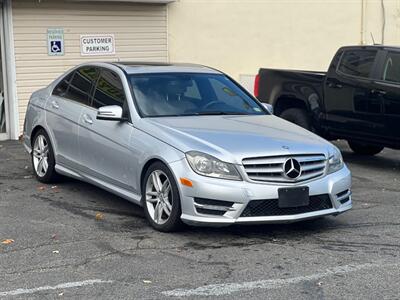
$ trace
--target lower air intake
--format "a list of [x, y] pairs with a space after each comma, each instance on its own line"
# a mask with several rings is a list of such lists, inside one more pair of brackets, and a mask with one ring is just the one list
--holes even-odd
[[278, 204], [278, 199], [258, 200], [254, 200], [250, 201], [243, 212], [242, 211], [241, 217], [251, 217], [272, 216], [293, 215], [305, 213], [318, 211], [332, 208], [332, 203], [327, 193], [322, 195], [310, 196], [310, 200], [309, 205], [305, 206], [289, 208], [280, 208]]

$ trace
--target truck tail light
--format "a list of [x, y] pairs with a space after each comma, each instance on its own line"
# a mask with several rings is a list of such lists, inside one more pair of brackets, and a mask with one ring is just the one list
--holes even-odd
[[258, 98], [259, 94], [259, 84], [260, 76], [258, 73], [255, 78], [254, 87], [254, 96]]

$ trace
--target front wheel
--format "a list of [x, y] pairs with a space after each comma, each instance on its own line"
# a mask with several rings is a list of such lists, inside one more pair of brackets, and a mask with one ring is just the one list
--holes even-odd
[[375, 155], [381, 152], [384, 148], [383, 146], [379, 146], [371, 145], [366, 144], [352, 141], [348, 141], [349, 148], [350, 146], [351, 150], [357, 154], [366, 155]]
[[173, 175], [169, 169], [162, 162], [157, 162], [150, 166], [145, 175], [142, 188], [143, 194], [142, 200], [146, 217], [153, 228], [163, 232], [172, 232], [181, 228], [182, 222], [180, 218], [181, 212], [180, 198], [177, 185]]

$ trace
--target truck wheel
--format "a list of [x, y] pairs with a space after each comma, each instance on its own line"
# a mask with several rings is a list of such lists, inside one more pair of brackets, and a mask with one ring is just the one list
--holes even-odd
[[302, 127], [312, 132], [312, 128], [311, 123], [306, 111], [302, 109], [298, 108], [289, 108], [291, 109], [284, 110], [280, 115], [280, 117], [284, 119]]
[[381, 152], [384, 148], [385, 147], [380, 146], [370, 145], [352, 141], [348, 141], [349, 146], [352, 150], [354, 152], [357, 154], [366, 155], [375, 155]]

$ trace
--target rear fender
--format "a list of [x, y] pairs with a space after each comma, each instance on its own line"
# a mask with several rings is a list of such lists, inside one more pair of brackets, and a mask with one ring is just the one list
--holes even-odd
[[31, 146], [32, 140], [31, 142], [32, 135], [37, 128], [41, 127], [45, 129], [47, 133], [49, 133], [46, 122], [45, 113], [45, 106], [50, 94], [49, 88], [45, 88], [37, 91], [33, 93], [29, 101], [25, 118], [23, 134], [24, 144], [25, 147], [30, 154], [31, 150]]

